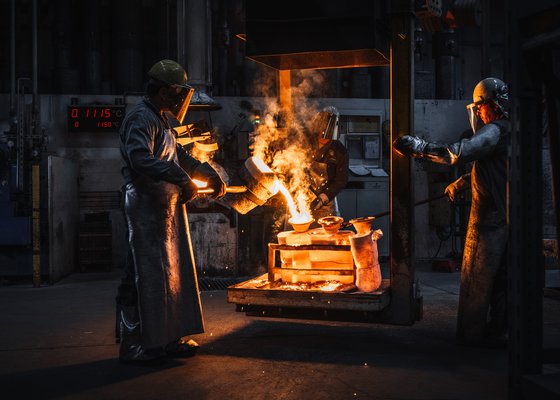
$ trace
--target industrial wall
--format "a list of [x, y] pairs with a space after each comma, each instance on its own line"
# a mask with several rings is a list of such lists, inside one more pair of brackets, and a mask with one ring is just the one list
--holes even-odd
[[[48, 139], [47, 150], [43, 156], [57, 156], [74, 161], [78, 169], [78, 181], [63, 184], [77, 186], [81, 222], [87, 214], [106, 213], [111, 224], [111, 268], [122, 267], [126, 255], [125, 226], [121, 210], [120, 191], [123, 182], [120, 170], [123, 165], [118, 148], [118, 136], [116, 132], [78, 133], [68, 132], [67, 109], [73, 96], [69, 95], [40, 95], [41, 124]], [[464, 226], [469, 204], [467, 198], [463, 207], [452, 207], [447, 200], [441, 199], [415, 208], [415, 252], [417, 258], [431, 259], [435, 257], [442, 257], [461, 251]], [[229, 219], [221, 215], [191, 213], [190, 220], [207, 223], [206, 228], [193, 229], [193, 241], [203, 247], [199, 252], [201, 272], [213, 274], [234, 274], [239, 271], [232, 264], [232, 252], [236, 249], [239, 232], [225, 223]], [[414, 134], [431, 141], [452, 142], [460, 139], [469, 129], [465, 108], [467, 100], [415, 100]], [[237, 125], [247, 117], [246, 102], [264, 110], [265, 98], [229, 97], [216, 97], [222, 109], [214, 111], [193, 111], [188, 114], [191, 121], [203, 119], [211, 123], [219, 136], [231, 135]], [[461, 167], [450, 167], [414, 160], [415, 201], [419, 201], [443, 192], [446, 185], [462, 172]], [[344, 110], [381, 110], [385, 120], [390, 120], [389, 99], [345, 99], [320, 99], [319, 105], [331, 105]], [[80, 96], [80, 104], [114, 104], [115, 96], [95, 96]], [[216, 237], [220, 239], [220, 247], [230, 250], [223, 252], [217, 264], [211, 262], [208, 251]], [[247, 139], [242, 137], [235, 141], [239, 147], [237, 151], [241, 158], [248, 156]], [[555, 231], [551, 225], [552, 217], [545, 220], [545, 231], [549, 237]], [[128, 106], [140, 100], [139, 96], [128, 96], [123, 99]], [[208, 229], [223, 229], [221, 234], [208, 234]], [[7, 104], [7, 95], [1, 95], [0, 104]], [[384, 168], [389, 172], [390, 165], [385, 161]], [[552, 200], [548, 195], [546, 201], [549, 206]], [[387, 231], [384, 240], [390, 237]], [[378, 212], [386, 211], [377, 208]]]

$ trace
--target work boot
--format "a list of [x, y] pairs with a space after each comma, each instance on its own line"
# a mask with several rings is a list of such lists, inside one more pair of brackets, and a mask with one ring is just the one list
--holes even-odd
[[173, 341], [166, 346], [165, 349], [166, 354], [170, 357], [176, 357], [183, 358], [190, 357], [194, 356], [200, 347], [197, 342], [191, 339], [185, 338], [180, 338], [180, 339]]
[[128, 306], [120, 305], [120, 312], [119, 325], [120, 336], [119, 361], [123, 363], [142, 365], [155, 365], [160, 363], [165, 355], [164, 349], [146, 349], [141, 345], [140, 330], [140, 323], [137, 308]]

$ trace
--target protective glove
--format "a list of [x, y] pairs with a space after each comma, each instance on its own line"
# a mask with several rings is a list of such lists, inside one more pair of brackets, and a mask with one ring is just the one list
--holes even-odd
[[321, 193], [311, 204], [310, 206], [312, 211], [318, 210], [319, 209], [323, 206], [329, 203], [329, 199], [327, 195], [325, 193]]
[[393, 145], [393, 150], [400, 155], [416, 157], [423, 157], [425, 149], [429, 142], [415, 136], [408, 135], [404, 135], [394, 140]]
[[466, 189], [469, 185], [469, 181], [462, 176], [460, 178], [448, 185], [445, 189], [445, 193], [451, 202], [455, 202], [458, 193]]
[[195, 184], [190, 178], [189, 180], [181, 185], [180, 186], [181, 188], [181, 192], [179, 198], [179, 202], [184, 203], [185, 203], [193, 199], [197, 194], [198, 188]]
[[226, 193], [226, 186], [225, 182], [221, 179], [220, 175], [212, 168], [210, 164], [205, 162], [198, 166], [195, 171], [194, 177], [205, 181], [208, 183], [207, 187], [212, 189], [215, 191], [209, 196], [215, 199], [222, 198]]

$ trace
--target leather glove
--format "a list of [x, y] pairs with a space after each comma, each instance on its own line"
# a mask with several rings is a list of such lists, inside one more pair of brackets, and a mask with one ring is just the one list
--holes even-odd
[[312, 211], [318, 210], [319, 209], [323, 206], [329, 203], [329, 199], [327, 195], [325, 193], [321, 193], [311, 204], [310, 208], [311, 206]]
[[445, 189], [445, 193], [450, 201], [453, 202], [456, 200], [458, 193], [464, 190], [468, 187], [469, 183], [468, 180], [463, 177], [460, 177], [460, 178], [448, 185]]
[[198, 188], [190, 178], [189, 180], [181, 185], [180, 184], [181, 190], [181, 192], [179, 198], [179, 202], [184, 203], [185, 203], [193, 199], [197, 194]]
[[226, 193], [226, 186], [225, 182], [221, 179], [220, 175], [213, 169], [209, 163], [203, 163], [196, 168], [195, 174], [195, 178], [203, 180], [208, 183], [207, 188], [211, 188], [215, 191], [209, 197], [216, 199], [222, 198]]
[[393, 145], [393, 150], [399, 154], [404, 156], [421, 157], [424, 155], [424, 151], [428, 143], [428, 142], [422, 139], [415, 136], [408, 135], [404, 135], [394, 140]]
[[226, 185], [225, 183], [217, 173], [215, 176], [209, 178], [208, 183], [208, 187], [214, 189], [214, 193], [210, 195], [212, 198], [217, 199], [224, 197], [226, 193]]

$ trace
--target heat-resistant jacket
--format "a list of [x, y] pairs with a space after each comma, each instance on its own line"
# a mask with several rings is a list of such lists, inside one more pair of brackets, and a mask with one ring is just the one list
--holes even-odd
[[[470, 174], [472, 197], [472, 201], [462, 261], [460, 294], [457, 327], [457, 335], [460, 342], [475, 343], [482, 340], [487, 334], [498, 334], [504, 331], [506, 322], [505, 307], [506, 300], [505, 265], [508, 238], [506, 189], [507, 183], [507, 150], [510, 134], [509, 120], [502, 119], [494, 121], [483, 126], [470, 138], [454, 143], [445, 145], [429, 143], [424, 151], [426, 158], [438, 163], [451, 164], [473, 162]], [[489, 310], [491, 321], [489, 325], [487, 319]]]
[[123, 171], [126, 182], [125, 197], [125, 214], [128, 226], [129, 242], [134, 261], [141, 332], [141, 345], [146, 349], [160, 348], [183, 336], [203, 332], [203, 320], [192, 247], [190, 238], [185, 204], [179, 202], [180, 185], [188, 181], [201, 163], [187, 154], [176, 142], [175, 136], [166, 119], [148, 100], [142, 100], [127, 113], [120, 131], [121, 153], [126, 166]]

